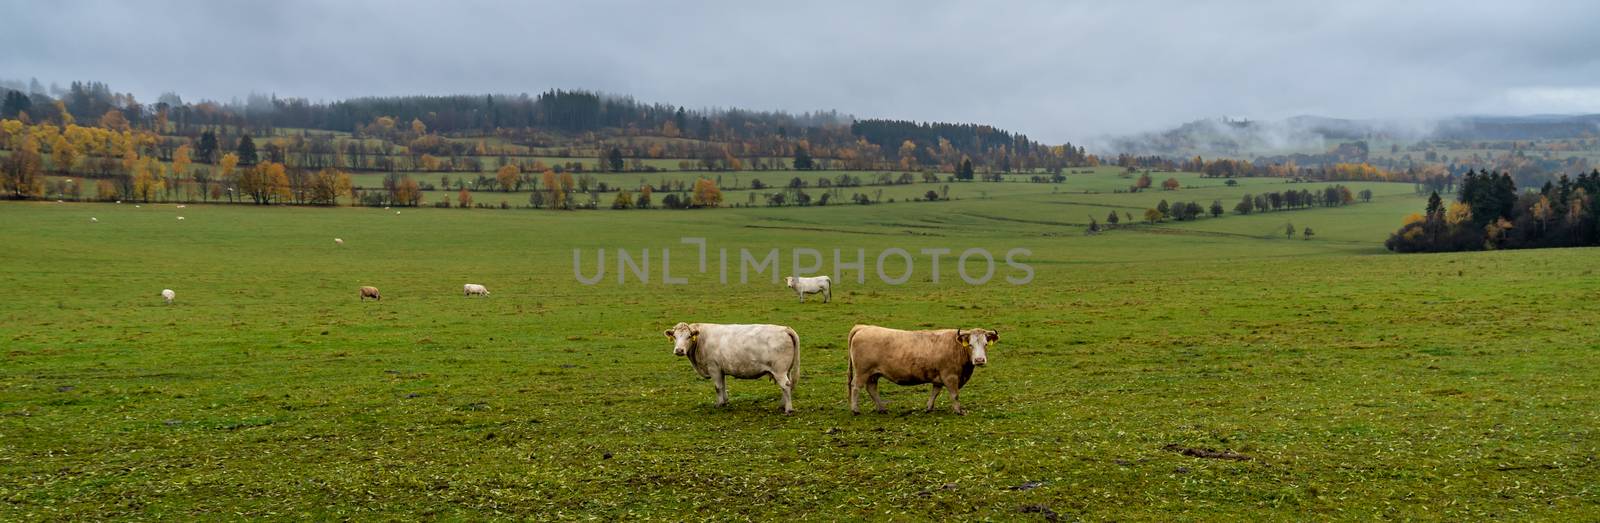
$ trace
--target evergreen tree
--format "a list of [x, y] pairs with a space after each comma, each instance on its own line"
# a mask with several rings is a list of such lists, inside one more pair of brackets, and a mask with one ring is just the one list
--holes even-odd
[[809, 170], [814, 168], [814, 161], [805, 147], [796, 147], [792, 168], [799, 170]]
[[0, 118], [5, 118], [12, 119], [17, 118], [19, 114], [28, 111], [31, 107], [31, 101], [29, 97], [19, 91], [6, 91], [3, 102], [0, 102]]
[[201, 135], [197, 145], [197, 155], [200, 161], [208, 164], [215, 162], [218, 147], [218, 143], [214, 132], [210, 130], [206, 130]]
[[975, 171], [970, 158], [964, 158], [957, 169], [955, 175], [958, 180], [969, 181], [973, 179]]
[[620, 172], [623, 170], [624, 164], [622, 153], [619, 148], [613, 147], [607, 155], [607, 160], [610, 170], [614, 172]]
[[241, 165], [254, 165], [257, 161], [257, 153], [256, 148], [250, 135], [247, 134], [242, 136], [236, 150]]

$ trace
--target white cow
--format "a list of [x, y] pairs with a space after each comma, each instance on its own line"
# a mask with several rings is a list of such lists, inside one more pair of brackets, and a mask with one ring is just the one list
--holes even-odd
[[344, 241], [343, 240], [339, 238], [335, 238], [334, 241], [337, 245], [341, 245], [341, 247], [344, 243]]
[[469, 297], [473, 295], [489, 296], [490, 293], [485, 286], [478, 284], [464, 284], [464, 295]]
[[800, 301], [804, 303], [806, 294], [823, 294], [825, 303], [831, 301], [831, 278], [827, 276], [818, 276], [814, 277], [786, 277], [786, 286], [798, 292]]
[[165, 289], [161, 291], [161, 295], [164, 299], [167, 304], [172, 304], [175, 299], [175, 292], [170, 289]]
[[728, 375], [740, 379], [755, 379], [768, 375], [781, 388], [784, 414], [793, 413], [792, 392], [798, 377], [798, 336], [793, 329], [782, 325], [685, 323], [679, 323], [663, 333], [674, 342], [674, 354], [686, 357], [700, 377], [713, 380], [717, 395], [717, 407], [727, 404], [727, 390], [725, 379]]

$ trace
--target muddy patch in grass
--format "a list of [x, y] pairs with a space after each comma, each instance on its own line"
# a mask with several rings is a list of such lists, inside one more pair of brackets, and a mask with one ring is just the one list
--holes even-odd
[[1252, 457], [1225, 450], [1220, 451], [1208, 448], [1186, 447], [1175, 444], [1169, 444], [1163, 447], [1163, 450], [1197, 458], [1230, 460], [1235, 461], [1249, 461], [1254, 459]]

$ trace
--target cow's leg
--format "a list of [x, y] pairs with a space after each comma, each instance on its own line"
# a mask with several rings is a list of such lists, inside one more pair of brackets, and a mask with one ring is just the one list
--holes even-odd
[[942, 384], [938, 383], [934, 383], [932, 386], [932, 392], [927, 402], [925, 411], [930, 412], [934, 409], [936, 400], [942, 388]]
[[827, 303], [831, 302], [831, 287], [824, 287], [824, 294], [825, 298], [824, 302]]
[[945, 378], [944, 382], [944, 386], [949, 389], [949, 395], [951, 399], [952, 408], [953, 412], [959, 415], [964, 415], [965, 413], [959, 402], [959, 376], [950, 376]]
[[880, 398], [878, 390], [878, 376], [873, 376], [867, 380], [866, 387], [869, 395], [876, 405], [876, 411], [879, 413], [887, 413], [885, 404]]
[[792, 393], [793, 381], [785, 375], [781, 375], [775, 372], [771, 373], [774, 380], [779, 386], [782, 393], [783, 401], [783, 412], [786, 414], [793, 414], [792, 399]]
[[858, 387], [861, 382], [862, 377], [858, 375], [851, 369], [852, 375], [848, 377], [849, 406], [852, 414], [859, 414], [858, 401]]
[[724, 374], [719, 370], [714, 372], [712, 378], [717, 394], [717, 401], [716, 406], [721, 407], [725, 406], [727, 402], [727, 389]]
[[806, 294], [804, 290], [797, 290], [798, 298], [799, 296], [799, 301], [800, 303], [804, 303]]

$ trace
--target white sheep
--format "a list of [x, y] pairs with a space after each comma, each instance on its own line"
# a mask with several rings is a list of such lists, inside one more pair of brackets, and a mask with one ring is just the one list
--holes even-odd
[[177, 219], [178, 220], [180, 221], [185, 220], [185, 217], [181, 216], [178, 216]]
[[334, 241], [336, 245], [338, 245], [342, 246], [345, 242], [340, 238], [335, 238]]
[[172, 304], [175, 298], [175, 292], [170, 289], [165, 289], [161, 291], [161, 295], [165, 301], [168, 305]]
[[97, 223], [98, 221], [99, 220], [95, 217], [91, 217], [91, 222], [93, 223]]

